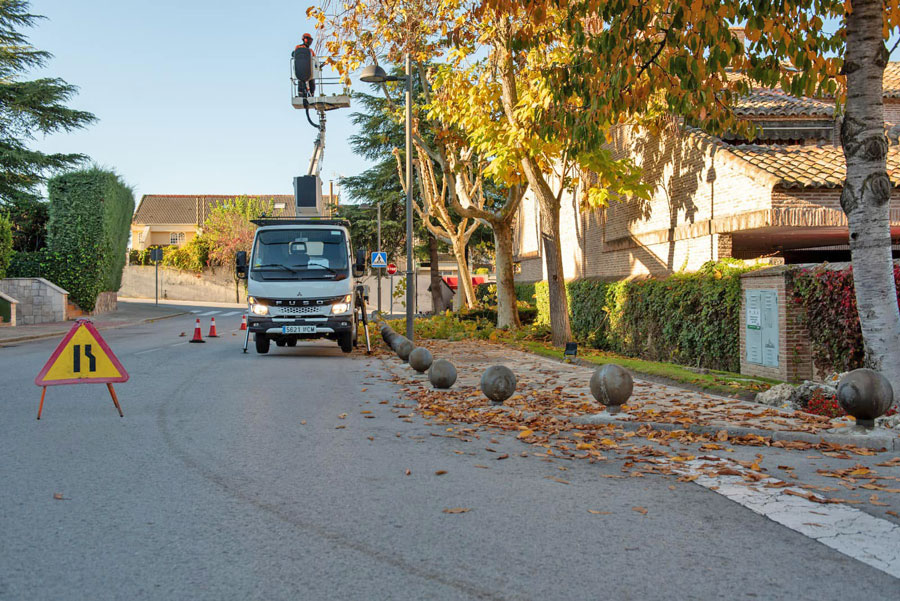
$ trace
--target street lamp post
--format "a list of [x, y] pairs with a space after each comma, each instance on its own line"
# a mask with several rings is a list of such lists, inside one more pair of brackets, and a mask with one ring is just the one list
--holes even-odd
[[405, 81], [405, 134], [406, 168], [406, 250], [407, 259], [406, 280], [406, 336], [409, 340], [414, 341], [414, 329], [413, 314], [415, 302], [415, 290], [416, 286], [413, 265], [413, 230], [412, 225], [413, 217], [412, 194], [412, 120], [411, 115], [412, 93], [411, 59], [408, 52], [405, 59], [405, 77], [389, 76], [379, 65], [371, 65], [364, 68], [359, 79], [365, 83], [382, 84], [393, 81]]

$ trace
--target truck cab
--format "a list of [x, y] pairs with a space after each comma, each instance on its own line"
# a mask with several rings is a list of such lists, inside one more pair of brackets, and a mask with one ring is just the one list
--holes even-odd
[[295, 346], [298, 340], [323, 338], [336, 341], [343, 352], [350, 353], [356, 344], [358, 328], [358, 311], [361, 301], [355, 280], [362, 276], [365, 264], [364, 251], [353, 261], [348, 222], [341, 220], [309, 218], [264, 218], [252, 221], [258, 226], [249, 258], [244, 250], [238, 253], [236, 259], [237, 276], [248, 281], [248, 328], [254, 337], [257, 353], [266, 354], [272, 341], [278, 346]]

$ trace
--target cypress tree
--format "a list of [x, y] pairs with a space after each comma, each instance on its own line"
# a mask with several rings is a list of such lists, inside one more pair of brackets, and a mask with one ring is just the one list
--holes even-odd
[[61, 131], [69, 132], [86, 126], [96, 120], [92, 113], [69, 108], [64, 104], [76, 93], [77, 88], [58, 78], [27, 79], [28, 72], [46, 65], [51, 57], [50, 53], [32, 47], [21, 30], [32, 26], [42, 17], [30, 13], [28, 0], [0, 0], [0, 206], [37, 198], [36, 189], [47, 174], [76, 164], [87, 158], [82, 154], [45, 153], [29, 148], [29, 143], [39, 134], [44, 135]]

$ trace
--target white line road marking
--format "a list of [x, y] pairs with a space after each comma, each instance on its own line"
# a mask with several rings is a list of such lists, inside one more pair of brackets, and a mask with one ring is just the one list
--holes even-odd
[[204, 313], [200, 313], [199, 316], [207, 316], [214, 315], [222, 312], [218, 310], [214, 310], [216, 311], [209, 311]]
[[178, 346], [189, 343], [189, 341], [183, 341], [185, 342], [174, 343], [176, 344], [169, 345], [169, 347], [173, 347]]
[[[817, 541], [839, 552], [882, 571], [896, 578], [900, 578], [900, 527], [887, 520], [881, 519], [847, 505], [836, 503], [817, 503], [805, 498], [811, 492], [795, 487], [783, 487], [782, 481], [769, 477], [750, 484], [738, 475], [708, 475], [718, 469], [730, 468], [742, 471], [740, 465], [729, 460], [711, 461], [700, 459], [687, 462], [675, 469], [682, 474], [701, 475], [693, 481], [771, 520]], [[765, 484], [780, 486], [766, 489]]]
[[201, 310], [191, 310], [190, 313], [194, 314], [198, 314], [201, 313]]
[[157, 347], [155, 348], [154, 348], [134, 353], [135, 355], [139, 355], [153, 352], [157, 351], [162, 350], [162, 347]]
[[238, 311], [234, 311], [232, 312], [225, 313], [220, 317], [227, 317], [240, 314], [242, 312]]

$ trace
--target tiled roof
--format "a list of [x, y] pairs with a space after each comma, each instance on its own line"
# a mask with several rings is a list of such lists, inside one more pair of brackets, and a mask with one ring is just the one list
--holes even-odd
[[747, 96], [739, 100], [735, 106], [735, 113], [744, 117], [833, 117], [834, 113], [834, 105], [817, 99], [795, 97], [787, 94], [780, 90], [763, 88], [756, 88]]
[[883, 81], [883, 96], [890, 98], [900, 98], [900, 62], [889, 62], [886, 66]]
[[[842, 148], [834, 146], [799, 146], [795, 147], [777, 146], [745, 145], [732, 146], [725, 144], [723, 148], [733, 155], [780, 179], [779, 185], [788, 188], [841, 188], [845, 177], [845, 161]], [[890, 146], [887, 158], [887, 170], [894, 187], [900, 187], [900, 147]]]
[[275, 212], [281, 215], [295, 215], [294, 197], [290, 195], [144, 195], [133, 217], [133, 223], [146, 225], [153, 224], [181, 224], [200, 225], [205, 221], [210, 210], [218, 204], [226, 200], [241, 196], [270, 200], [274, 203], [284, 203], [286, 208]]

